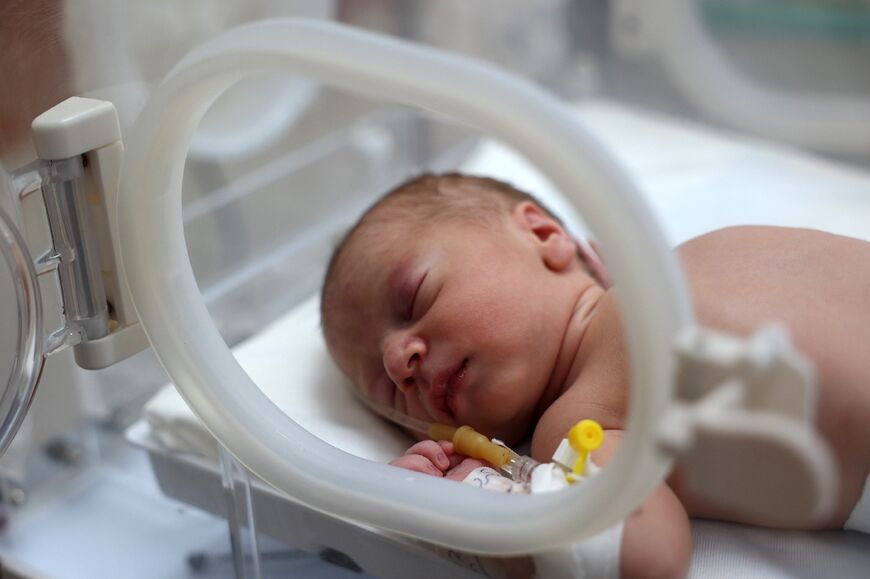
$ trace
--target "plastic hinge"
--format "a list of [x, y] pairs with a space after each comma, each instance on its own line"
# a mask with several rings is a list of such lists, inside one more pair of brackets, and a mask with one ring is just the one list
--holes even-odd
[[111, 102], [73, 96], [40, 115], [32, 123], [34, 141], [39, 155], [47, 162], [40, 166], [42, 196], [34, 195], [33, 178], [19, 193], [26, 238], [39, 275], [40, 289], [48, 315], [44, 325], [48, 350], [74, 344], [77, 364], [86, 368], [103, 368], [147, 347], [147, 341], [138, 322], [124, 279], [115, 219], [123, 147], [117, 114]]

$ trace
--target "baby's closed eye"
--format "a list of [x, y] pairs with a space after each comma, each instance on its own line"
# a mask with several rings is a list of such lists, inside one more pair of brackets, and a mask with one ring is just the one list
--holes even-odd
[[412, 321], [417, 319], [417, 312], [415, 312], [418, 306], [420, 291], [428, 275], [428, 271], [421, 275], [417, 282], [413, 285], [414, 289], [408, 302], [407, 311], [407, 320]]
[[417, 320], [424, 316], [432, 307], [435, 303], [439, 295], [443, 285], [439, 282], [436, 275], [425, 275], [420, 284], [414, 298], [412, 314], [412, 320]]

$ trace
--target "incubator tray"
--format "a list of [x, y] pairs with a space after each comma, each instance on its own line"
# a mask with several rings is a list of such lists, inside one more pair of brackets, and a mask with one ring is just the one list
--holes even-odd
[[[464, 555], [430, 546], [370, 527], [328, 516], [294, 500], [259, 480], [252, 480], [252, 494], [257, 531], [296, 547], [316, 554], [326, 549], [336, 550], [346, 555], [368, 573], [385, 578], [418, 577], [422, 579], [441, 579], [445, 577], [474, 579], [485, 576], [456, 564], [455, 560], [474, 560], [474, 555]], [[213, 461], [198, 455], [169, 450], [154, 438], [150, 427], [143, 419], [129, 427], [125, 434], [127, 440], [147, 453], [160, 489], [167, 496], [221, 517], [226, 517], [226, 505], [219, 466]]]

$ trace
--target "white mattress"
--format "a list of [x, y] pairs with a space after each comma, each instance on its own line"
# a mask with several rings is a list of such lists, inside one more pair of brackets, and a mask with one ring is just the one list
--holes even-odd
[[[630, 110], [610, 103], [590, 102], [577, 107], [578, 119], [604, 141], [636, 182], [674, 245], [704, 232], [734, 224], [768, 224], [811, 227], [870, 240], [870, 174], [816, 158], [788, 147], [715, 132], [709, 129]], [[238, 360], [262, 390], [297, 422], [327, 442], [362, 457], [384, 462], [402, 453], [409, 442], [404, 434], [374, 416], [351, 394], [344, 379], [329, 361], [319, 329], [317, 300], [313, 297], [234, 350]], [[691, 576], [710, 578], [747, 576], [769, 578], [870, 576], [870, 536], [847, 532], [815, 533], [777, 531], [703, 521], [693, 522], [695, 545]], [[166, 387], [146, 406], [146, 417], [154, 435], [171, 450], [215, 456], [217, 445], [170, 385]], [[497, 176], [537, 195], [557, 211], [570, 212], [565, 203], [541, 175], [508, 148], [492, 142], [483, 144], [463, 168], [465, 172]], [[582, 222], [569, 218], [581, 232]]]

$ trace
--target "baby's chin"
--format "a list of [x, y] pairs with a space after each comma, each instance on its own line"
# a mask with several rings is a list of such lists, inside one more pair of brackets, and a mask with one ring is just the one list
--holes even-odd
[[535, 418], [533, 410], [534, 406], [523, 400], [511, 395], [513, 389], [498, 389], [501, 391], [494, 392], [475, 391], [473, 396], [468, 399], [469, 406], [477, 410], [469, 415], [457, 417], [459, 424], [467, 424], [479, 432], [491, 438], [496, 438], [509, 445], [523, 441], [530, 437], [534, 426]]
[[468, 424], [473, 428], [479, 432], [491, 438], [498, 439], [508, 446], [522, 442], [528, 438], [531, 434], [529, 420], [514, 420], [494, 422], [481, 421], [476, 424]]

